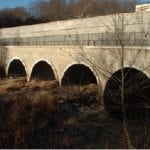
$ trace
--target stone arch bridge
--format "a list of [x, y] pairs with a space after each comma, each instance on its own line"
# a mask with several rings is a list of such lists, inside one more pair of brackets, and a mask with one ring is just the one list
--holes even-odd
[[0, 30], [0, 45], [1, 63], [4, 66], [6, 74], [10, 76], [26, 76], [28, 81], [34, 78], [49, 79], [49, 80], [56, 79], [60, 85], [86, 83], [97, 83], [100, 90], [103, 93], [107, 87], [107, 85], [112, 76], [122, 68], [121, 57], [123, 52], [124, 69], [133, 74], [142, 73], [148, 78], [150, 77], [150, 34], [149, 36], [150, 23], [149, 12], [139, 13], [136, 13], [129, 14], [118, 14], [118, 18], [116, 15], [93, 17], [94, 18], [78, 19], [65, 21], [61, 21], [43, 24], [10, 28]]

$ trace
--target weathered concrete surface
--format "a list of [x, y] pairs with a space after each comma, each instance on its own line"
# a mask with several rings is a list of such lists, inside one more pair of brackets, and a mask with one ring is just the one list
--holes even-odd
[[121, 25], [123, 20], [124, 28], [124, 32], [138, 32], [145, 31], [149, 30], [150, 20], [150, 12], [136, 12], [134, 13], [119, 14], [113, 15], [102, 16], [87, 18], [75, 19], [64, 21], [59, 21], [34, 25], [24, 26], [2, 29], [0, 31], [0, 38], [5, 37], [3, 38], [20, 37], [33, 37], [47, 35], [67, 35], [74, 34], [93, 33], [97, 33], [114, 32], [115, 28], [120, 28]]

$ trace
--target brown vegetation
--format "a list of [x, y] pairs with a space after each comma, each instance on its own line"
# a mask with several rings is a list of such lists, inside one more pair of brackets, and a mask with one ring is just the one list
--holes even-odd
[[[0, 125], [0, 148], [127, 148], [122, 127], [122, 122], [123, 121], [109, 118], [102, 108], [103, 107], [100, 103], [100, 99], [97, 95], [97, 86], [93, 84], [92, 85], [78, 86], [59, 87], [57, 81], [41, 81], [37, 82], [33, 81], [26, 83], [24, 79], [9, 79], [4, 81], [0, 88]], [[148, 121], [134, 120], [129, 120], [129, 132], [130, 132], [133, 145], [137, 148], [149, 148], [150, 141], [149, 138], [150, 127]]]

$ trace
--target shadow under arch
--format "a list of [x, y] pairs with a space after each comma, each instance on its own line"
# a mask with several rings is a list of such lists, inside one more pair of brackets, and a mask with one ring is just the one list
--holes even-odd
[[[150, 80], [143, 72], [138, 70], [134, 68], [125, 68], [123, 69], [124, 73], [124, 99], [125, 109], [127, 117], [136, 118], [146, 117], [147, 118], [150, 113], [150, 109], [146, 109], [150, 107]], [[121, 70], [119, 70], [112, 74], [112, 75], [108, 81], [104, 92], [104, 106], [109, 115], [113, 117], [122, 118], [121, 89]]]
[[2, 66], [0, 66], [0, 78], [5, 78], [6, 77], [6, 73], [4, 67]]
[[45, 80], [56, 80], [56, 76], [54, 71], [51, 65], [47, 61], [43, 60], [40, 60], [33, 65], [31, 74], [30, 79]]
[[70, 85], [84, 85], [94, 83], [94, 84], [98, 84], [97, 77], [91, 69], [90, 67], [82, 63], [77, 63], [73, 64], [68, 67], [67, 68], [64, 72], [63, 76], [61, 80], [61, 85], [65, 86]]
[[13, 58], [10, 62], [6, 71], [8, 76], [11, 77], [9, 76], [14, 77], [27, 77], [26, 69], [24, 63], [18, 58]]

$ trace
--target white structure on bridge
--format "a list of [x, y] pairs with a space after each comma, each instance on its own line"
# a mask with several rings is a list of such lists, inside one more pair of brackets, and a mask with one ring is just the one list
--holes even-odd
[[150, 4], [144, 4], [140, 5], [136, 5], [136, 12], [137, 12], [150, 11]]

